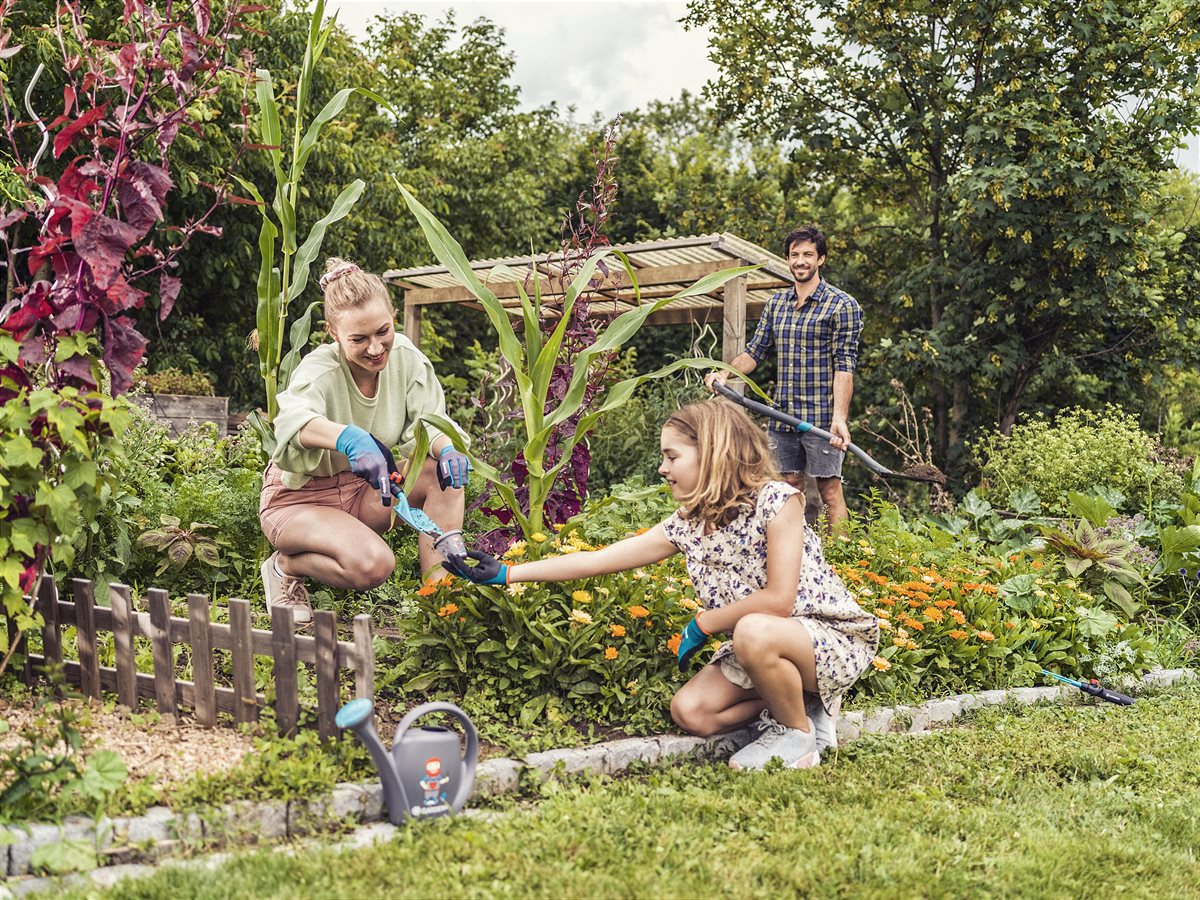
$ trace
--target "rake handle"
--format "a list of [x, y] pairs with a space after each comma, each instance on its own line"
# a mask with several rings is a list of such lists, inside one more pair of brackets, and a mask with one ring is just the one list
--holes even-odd
[[[722, 383], [715, 382], [712, 387], [721, 395], [744, 407], [787, 425], [802, 433], [811, 433], [830, 442], [833, 437], [831, 433], [812, 424], [782, 412], [766, 404], [745, 397]], [[893, 471], [879, 463], [852, 442], [846, 450], [856, 456], [874, 473], [883, 476], [896, 475]]]

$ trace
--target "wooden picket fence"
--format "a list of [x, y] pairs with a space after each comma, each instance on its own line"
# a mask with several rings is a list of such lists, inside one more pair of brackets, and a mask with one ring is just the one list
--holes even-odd
[[[148, 613], [134, 610], [127, 585], [110, 584], [108, 606], [96, 605], [91, 582], [75, 578], [72, 583], [73, 602], [60, 599], [54, 579], [43, 575], [36, 589], [36, 605], [44, 620], [42, 631], [43, 653], [38, 656], [18, 647], [25, 660], [23, 676], [28, 685], [45, 670], [60, 666], [67, 681], [78, 686], [84, 695], [99, 699], [102, 689], [116, 692], [120, 704], [135, 710], [139, 697], [153, 697], [159, 712], [176, 718], [182, 708], [192, 709], [197, 724], [215, 726], [218, 712], [230, 713], [236, 722], [256, 722], [266, 697], [256, 692], [254, 655], [272, 657], [276, 720], [282, 733], [293, 734], [299, 721], [297, 662], [314, 664], [316, 676], [318, 729], [323, 740], [338, 735], [334, 717], [340, 705], [339, 670], [354, 671], [356, 697], [373, 698], [375, 664], [370, 617], [362, 614], [353, 620], [353, 642], [338, 641], [334, 613], [315, 609], [312, 636], [296, 634], [290, 610], [274, 607], [270, 632], [252, 628], [249, 601], [238, 599], [229, 600], [229, 624], [211, 622], [209, 597], [201, 594], [188, 594], [188, 618], [171, 617], [168, 592], [160, 589], [147, 590]], [[233, 688], [216, 686], [214, 650], [231, 650]], [[137, 671], [134, 637], [148, 638], [152, 646], [153, 674]], [[96, 636], [101, 632], [113, 633], [115, 668], [100, 666]], [[192, 682], [177, 679], [175, 644], [190, 646]], [[63, 660], [63, 627], [74, 625], [79, 660]], [[16, 640], [15, 624], [8, 620], [10, 640]]]

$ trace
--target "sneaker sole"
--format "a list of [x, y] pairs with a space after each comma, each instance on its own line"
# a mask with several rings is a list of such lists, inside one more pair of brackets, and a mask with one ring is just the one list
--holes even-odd
[[[820, 763], [820, 751], [814, 751], [799, 760], [787, 768], [800, 769], [816, 768]], [[738, 763], [731, 761], [728, 764], [729, 768], [736, 771], [755, 771], [760, 769], [747, 769]], [[774, 759], [779, 757], [771, 757]]]

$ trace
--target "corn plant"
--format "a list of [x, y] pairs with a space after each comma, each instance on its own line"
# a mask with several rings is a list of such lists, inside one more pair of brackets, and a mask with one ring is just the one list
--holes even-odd
[[324, 0], [317, 0], [311, 17], [309, 33], [296, 90], [295, 114], [289, 162], [285, 168], [282, 124], [271, 75], [268, 69], [256, 69], [255, 89], [262, 146], [270, 156], [275, 182], [274, 201], [268, 206], [256, 186], [240, 177], [238, 182], [254, 197], [263, 218], [258, 241], [260, 264], [258, 277], [256, 327], [260, 372], [264, 382], [267, 403], [265, 420], [257, 411], [249, 419], [268, 453], [273, 450], [274, 438], [271, 426], [278, 412], [277, 394], [285, 389], [311, 334], [312, 316], [320, 301], [315, 301], [291, 324], [288, 352], [284, 354], [284, 338], [290, 303], [302, 294], [308, 285], [311, 267], [319, 255], [328, 229], [350, 212], [366, 186], [360, 178], [345, 186], [327, 213], [313, 224], [302, 244], [298, 241], [297, 210], [302, 173], [326, 126], [340, 114], [353, 94], [357, 93], [387, 107], [385, 100], [366, 88], [348, 88], [338, 91], [306, 127], [303, 120], [316, 68], [336, 21], [336, 14], [323, 25]]
[[[580, 416], [574, 430], [559, 443], [557, 462], [547, 467], [546, 450], [554, 429], [584, 409], [590, 363], [623, 346], [652, 314], [677, 299], [706, 293], [758, 267], [733, 267], [704, 277], [673, 295], [642, 304], [634, 270], [625, 254], [605, 248], [589, 256], [564, 291], [561, 307], [556, 303], [557, 326], [544, 336], [540, 325], [544, 314], [539, 280], [534, 278], [532, 298], [515, 271], [493, 270], [493, 278], [510, 276], [519, 293], [524, 339], [520, 340], [503, 304], [475, 274], [464, 251], [436, 217], [400, 181], [396, 183], [439, 262], [478, 299], [497, 334], [501, 354], [512, 369], [523, 413], [524, 437], [523, 455], [527, 468], [528, 508], [522, 503], [504, 473], [470, 453], [450, 420], [440, 415], [423, 415], [419, 429], [417, 456], [428, 446], [424, 425], [435, 426], [472, 458], [472, 464], [492, 485], [528, 540], [545, 528], [544, 506], [557, 474], [571, 459], [573, 447], [585, 439], [604, 414], [623, 406], [641, 383], [671, 374], [683, 368], [729, 367], [705, 358], [683, 358], [648, 374], [627, 378], [597, 393], [591, 400], [595, 406]], [[587, 292], [603, 260], [616, 259], [628, 274], [636, 305], [596, 333], [595, 341], [575, 356], [569, 386], [558, 405], [550, 409], [547, 402], [552, 373], [562, 350], [563, 338], [576, 301]]]

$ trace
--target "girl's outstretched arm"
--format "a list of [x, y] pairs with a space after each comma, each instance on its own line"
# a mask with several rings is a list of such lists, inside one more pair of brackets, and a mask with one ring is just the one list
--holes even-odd
[[677, 548], [666, 538], [664, 526], [660, 523], [648, 531], [594, 551], [581, 551], [557, 557], [509, 566], [508, 583], [576, 580], [625, 570], [662, 561], [677, 552]]
[[794, 607], [803, 559], [803, 545], [804, 537], [803, 494], [797, 494], [788, 499], [767, 525], [767, 583], [763, 588], [718, 609], [705, 609], [700, 626], [707, 633], [729, 633], [740, 618], [751, 613], [762, 613], [786, 617], [790, 615]]

